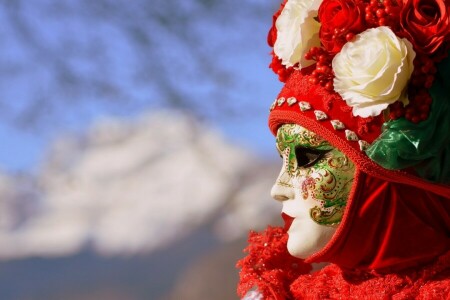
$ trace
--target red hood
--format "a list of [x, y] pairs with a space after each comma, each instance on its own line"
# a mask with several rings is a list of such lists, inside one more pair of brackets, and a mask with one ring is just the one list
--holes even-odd
[[355, 268], [375, 270], [389, 272], [430, 261], [450, 249], [450, 199], [419, 188], [376, 178], [357, 170], [353, 189], [349, 198], [345, 214], [342, 222], [329, 244], [321, 251], [308, 258], [305, 262], [315, 262], [326, 261], [334, 263], [344, 268], [355, 269]]

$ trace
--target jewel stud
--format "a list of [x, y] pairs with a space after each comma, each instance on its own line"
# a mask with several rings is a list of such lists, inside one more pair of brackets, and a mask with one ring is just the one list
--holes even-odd
[[278, 106], [280, 106], [286, 101], [284, 97], [279, 97], [281, 98], [278, 98], [277, 102]]
[[330, 122], [333, 128], [333, 129], [337, 130], [341, 130], [345, 129], [345, 126], [341, 121], [337, 120], [331, 120]]
[[363, 140], [360, 140], [358, 141], [360, 148], [361, 151], [366, 151], [370, 145], [369, 143]]
[[325, 112], [319, 110], [315, 110], [314, 112], [315, 116], [318, 121], [322, 121], [328, 119], [328, 117]]
[[277, 99], [275, 99], [271, 105], [269, 111], [271, 111], [275, 108], [277, 101]]
[[350, 130], [345, 130], [345, 135], [347, 140], [350, 141], [358, 141], [358, 137], [357, 137], [356, 133]]
[[301, 101], [300, 100], [299, 105], [300, 109], [302, 112], [307, 111], [311, 109], [311, 104], [309, 102]]
[[295, 97], [291, 97], [287, 99], [287, 102], [289, 106], [291, 106], [297, 102], [297, 99]]

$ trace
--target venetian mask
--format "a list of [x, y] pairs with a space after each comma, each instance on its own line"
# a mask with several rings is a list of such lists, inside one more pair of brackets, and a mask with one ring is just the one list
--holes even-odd
[[342, 219], [344, 211], [351, 188], [354, 176], [355, 166], [345, 155], [316, 134], [296, 124], [285, 124], [278, 129], [276, 141], [277, 149], [283, 160], [283, 165], [280, 173], [271, 191], [272, 197], [282, 202], [282, 214], [285, 221], [289, 237], [287, 246], [290, 254], [300, 258], [306, 258], [322, 249], [330, 240]]

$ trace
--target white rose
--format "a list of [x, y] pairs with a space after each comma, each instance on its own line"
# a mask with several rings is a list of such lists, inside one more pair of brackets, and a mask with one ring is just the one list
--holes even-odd
[[406, 88], [414, 68], [413, 61], [415, 57], [415, 53], [411, 44], [408, 40], [399, 38], [387, 27], [383, 26], [369, 29], [358, 35], [354, 41], [346, 43], [340, 52], [335, 57], [331, 63], [335, 74], [334, 88], [353, 110], [353, 115], [362, 117], [377, 116], [391, 104], [397, 101], [402, 101], [404, 105], [408, 104]]
[[284, 66], [290, 67], [298, 63], [300, 68], [307, 67], [315, 62], [310, 60], [305, 60], [304, 56], [311, 47], [320, 47], [320, 42], [319, 35], [320, 23], [315, 20], [317, 16], [319, 7], [322, 0], [289, 0], [286, 4], [276, 22], [277, 34], [277, 38], [274, 47], [274, 51], [277, 57], [281, 59]]

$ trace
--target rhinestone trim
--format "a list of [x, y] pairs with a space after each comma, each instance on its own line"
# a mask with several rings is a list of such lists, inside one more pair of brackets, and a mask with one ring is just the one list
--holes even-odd
[[333, 128], [333, 129], [337, 130], [341, 130], [345, 129], [345, 126], [341, 121], [337, 120], [331, 120], [330, 122]]
[[297, 99], [295, 97], [291, 97], [287, 99], [287, 102], [289, 106], [291, 106], [297, 102]]
[[361, 151], [366, 151], [370, 145], [369, 143], [363, 140], [360, 140], [358, 141], [360, 148]]
[[319, 110], [315, 110], [314, 112], [315, 116], [318, 121], [322, 121], [328, 119], [328, 117], [325, 112]]
[[350, 130], [345, 130], [345, 135], [347, 140], [350, 141], [357, 141], [359, 140], [358, 137], [355, 132], [354, 132]]
[[271, 112], [275, 107], [277, 103], [277, 99], [275, 99], [271, 105], [269, 111]]
[[307, 111], [311, 109], [311, 104], [309, 102], [301, 101], [300, 100], [299, 105], [300, 109], [302, 112]]

